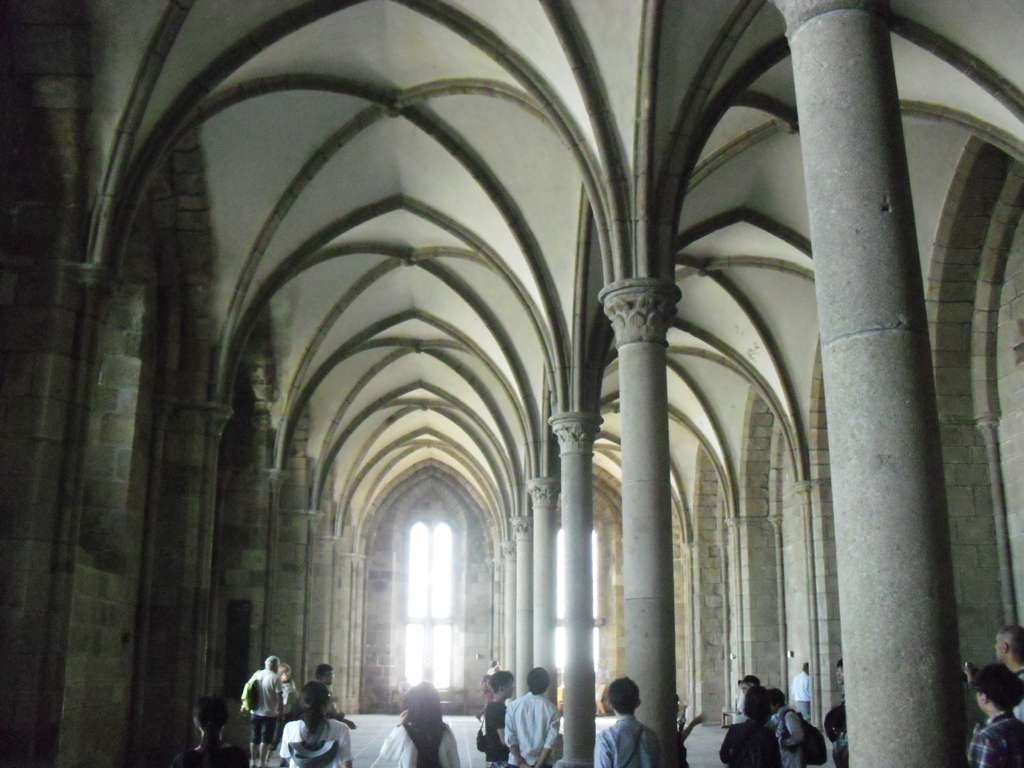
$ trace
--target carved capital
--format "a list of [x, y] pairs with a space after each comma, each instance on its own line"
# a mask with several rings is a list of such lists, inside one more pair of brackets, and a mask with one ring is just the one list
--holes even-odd
[[838, 10], [853, 10], [874, 13], [883, 15], [888, 12], [889, 4], [888, 0], [771, 0], [784, 16], [787, 27], [787, 35], [791, 35], [802, 25], [809, 20], [826, 13]]
[[783, 518], [781, 514], [772, 514], [767, 517], [768, 522], [769, 522], [776, 533], [781, 531], [783, 522]]
[[264, 475], [271, 490], [275, 492], [279, 490], [286, 476], [286, 472], [284, 470], [276, 468], [265, 468], [263, 471]]
[[527, 486], [532, 502], [534, 508], [552, 508], [557, 505], [559, 495], [561, 488], [561, 482], [559, 478], [536, 478], [529, 481]]
[[605, 313], [611, 321], [614, 329], [617, 348], [632, 343], [655, 343], [665, 345], [667, 331], [676, 314], [676, 306], [682, 294], [674, 283], [652, 278], [637, 278], [611, 283], [600, 294]]
[[526, 539], [532, 537], [533, 527], [533, 521], [532, 517], [526, 516], [514, 516], [511, 520], [513, 531], [517, 540]]
[[504, 555], [507, 560], [511, 561], [515, 560], [517, 552], [517, 545], [515, 540], [510, 540], [502, 543], [501, 547]]
[[548, 421], [559, 442], [562, 453], [592, 453], [593, 442], [599, 433], [602, 420], [597, 414], [581, 412], [571, 412], [554, 416]]

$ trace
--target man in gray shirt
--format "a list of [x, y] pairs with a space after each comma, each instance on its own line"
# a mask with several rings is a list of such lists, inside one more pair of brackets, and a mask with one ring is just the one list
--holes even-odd
[[636, 720], [633, 714], [641, 702], [639, 689], [636, 683], [626, 676], [612, 682], [607, 688], [608, 700], [619, 719], [614, 725], [600, 733], [596, 741], [594, 761], [595, 768], [659, 768], [660, 756], [660, 745], [654, 731]]
[[267, 766], [275, 738], [278, 718], [282, 713], [282, 684], [278, 675], [279, 659], [275, 656], [269, 656], [265, 661], [264, 669], [257, 671], [251, 679], [255, 681], [259, 692], [258, 705], [252, 712], [250, 755], [253, 766]]

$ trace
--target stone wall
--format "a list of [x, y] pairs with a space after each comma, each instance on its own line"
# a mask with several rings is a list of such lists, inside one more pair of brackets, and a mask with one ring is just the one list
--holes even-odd
[[[484, 703], [478, 684], [490, 661], [492, 649], [492, 614], [497, 604], [491, 598], [491, 578], [485, 562], [492, 557], [495, 544], [484, 525], [479, 507], [449, 475], [430, 466], [402, 482], [398, 491], [386, 495], [370, 525], [366, 547], [366, 582], [364, 591], [359, 712], [385, 712], [394, 710], [394, 693], [404, 672], [409, 532], [414, 522], [447, 523], [453, 532], [453, 635], [451, 688], [441, 694], [452, 711], [476, 712]], [[335, 632], [346, 632], [346, 626], [336, 623]]]
[[1024, 616], [1024, 544], [1024, 229], [1018, 229], [1008, 260], [1001, 294], [997, 340], [998, 395], [1002, 413], [1000, 424], [1001, 450], [1009, 535], [1013, 557], [1018, 617]]

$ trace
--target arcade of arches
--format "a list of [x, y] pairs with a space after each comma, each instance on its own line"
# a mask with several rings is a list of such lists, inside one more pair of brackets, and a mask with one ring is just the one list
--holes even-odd
[[0, 762], [7, 766], [165, 765], [190, 740], [190, 703], [209, 690], [234, 695], [267, 653], [277, 653], [305, 679], [319, 661], [334, 664], [336, 693], [347, 712], [389, 712], [401, 677], [434, 679], [453, 712], [480, 707], [479, 680], [491, 657], [517, 672], [562, 665], [565, 765], [581, 768], [592, 760], [595, 654], [642, 686], [640, 717], [658, 731], [670, 766], [675, 695], [716, 720], [744, 673], [780, 687], [809, 662], [815, 720], [841, 698], [833, 666], [844, 657], [853, 765], [961, 766], [970, 713], [958, 671], [964, 660], [988, 661], [995, 631], [1024, 613], [1024, 12], [1019, 0], [217, 0], [9, 0], [0, 9], [0, 633], [6, 680], [0, 719]]

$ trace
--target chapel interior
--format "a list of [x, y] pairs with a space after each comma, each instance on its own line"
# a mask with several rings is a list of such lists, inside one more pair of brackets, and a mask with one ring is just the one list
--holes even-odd
[[451, 715], [481, 708], [480, 678], [493, 658], [515, 673], [520, 694], [530, 667], [545, 666], [559, 682], [565, 768], [585, 768], [593, 758], [595, 664], [641, 685], [639, 717], [669, 741], [679, 700], [716, 723], [747, 673], [781, 689], [809, 663], [814, 723], [846, 696], [853, 766], [959, 766], [975, 714], [960, 672], [965, 661], [992, 662], [994, 633], [1024, 617], [1024, 2], [1009, 0], [7, 0], [0, 8], [0, 636], [6, 692], [0, 703], [0, 763], [11, 768], [164, 766], [193, 739], [191, 705], [206, 692], [235, 698], [269, 653], [287, 661], [302, 681], [330, 662], [339, 705], [348, 713], [395, 713], [399, 682], [433, 681]]

